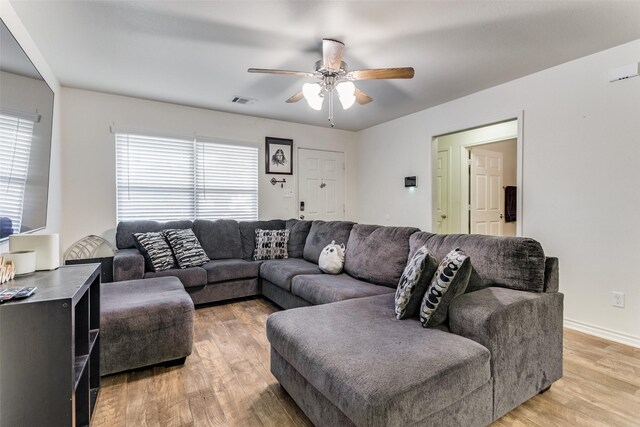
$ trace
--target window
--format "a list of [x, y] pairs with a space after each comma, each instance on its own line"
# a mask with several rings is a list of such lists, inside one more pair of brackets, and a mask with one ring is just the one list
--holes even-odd
[[221, 143], [213, 140], [168, 138], [117, 133], [116, 141], [117, 221], [148, 219], [163, 221], [179, 219], [217, 219], [256, 220], [258, 216], [258, 148]]
[[35, 121], [6, 114], [0, 114], [0, 195], [2, 199], [0, 217], [11, 219], [11, 227], [12, 233], [19, 233], [21, 229], [23, 212], [24, 197], [28, 174], [33, 132]]

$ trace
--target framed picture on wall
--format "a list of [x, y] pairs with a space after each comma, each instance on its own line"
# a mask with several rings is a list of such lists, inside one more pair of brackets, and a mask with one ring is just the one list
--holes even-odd
[[293, 173], [292, 161], [293, 153], [293, 139], [286, 139], [270, 137], [266, 137], [265, 162], [265, 173], [270, 174], [275, 174], [292, 175]]

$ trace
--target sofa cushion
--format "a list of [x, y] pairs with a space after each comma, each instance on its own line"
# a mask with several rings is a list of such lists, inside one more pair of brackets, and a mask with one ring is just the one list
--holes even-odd
[[257, 278], [259, 274], [259, 270], [261, 262], [252, 261], [248, 261], [241, 259], [227, 259], [223, 260], [212, 260], [201, 267], [207, 271], [207, 281], [210, 283], [249, 278]]
[[447, 314], [450, 303], [458, 296], [464, 293], [468, 284], [471, 272], [470, 259], [464, 252], [459, 249], [454, 249], [445, 256], [441, 261], [424, 295], [420, 309], [419, 317], [424, 327], [436, 326], [445, 322], [447, 318]]
[[174, 277], [179, 278], [185, 288], [202, 286], [207, 284], [207, 272], [201, 267], [192, 267], [184, 269], [175, 268], [158, 272], [149, 272], [145, 273], [144, 278], [169, 277]]
[[305, 274], [322, 274], [317, 265], [298, 258], [288, 258], [290, 259], [278, 260], [272, 260], [264, 261], [260, 267], [260, 277], [288, 291], [291, 291], [291, 283], [294, 276]]
[[255, 232], [257, 229], [268, 230], [280, 230], [285, 228], [285, 220], [270, 220], [268, 221], [243, 221], [239, 222], [239, 229], [242, 245], [242, 258], [246, 260], [252, 260], [253, 258], [255, 246]]
[[470, 292], [490, 286], [499, 286], [519, 290], [539, 292], [544, 291], [545, 257], [543, 249], [539, 242], [531, 238], [486, 236], [482, 235], [444, 235], [419, 232], [410, 237], [410, 246], [412, 252], [423, 245], [427, 246], [437, 259], [441, 259], [450, 251], [456, 248], [463, 250], [471, 259], [472, 270], [467, 291]]
[[182, 220], [163, 222], [144, 220], [138, 220], [134, 221], [122, 221], [118, 223], [116, 234], [116, 245], [118, 249], [128, 249], [136, 247], [134, 238], [132, 234], [135, 233], [158, 232], [168, 229], [183, 229], [192, 228], [193, 222], [189, 220]]
[[373, 225], [355, 224], [352, 229], [347, 244], [345, 259], [345, 272], [356, 278], [377, 284], [396, 288], [407, 262], [409, 251], [409, 237], [419, 229], [408, 227], [388, 227]]
[[334, 241], [338, 244], [346, 243], [349, 239], [349, 235], [354, 224], [353, 222], [343, 221], [321, 221], [317, 220], [312, 223], [309, 233], [307, 237], [303, 251], [303, 259], [317, 264], [321, 251], [329, 244]]
[[358, 280], [346, 274], [331, 275], [325, 274], [320, 275], [300, 275], [293, 278], [291, 289], [292, 293], [315, 305], [324, 304], [350, 299], [392, 293], [395, 291], [387, 287], [372, 284]]
[[243, 253], [238, 221], [232, 220], [226, 220], [222, 219], [217, 221], [205, 220], [195, 220], [193, 226], [194, 233], [200, 242], [207, 255], [211, 259], [238, 259], [243, 258]]
[[210, 261], [197, 238], [191, 229], [170, 229], [162, 231], [170, 245], [178, 265], [182, 269], [192, 267], [200, 266]]
[[149, 232], [147, 233], [133, 233], [134, 240], [139, 251], [144, 257], [146, 270], [151, 271], [161, 271], [176, 267], [176, 261], [172, 250], [163, 233], [164, 232]]
[[269, 230], [255, 229], [255, 247], [253, 255], [253, 260], [256, 261], [261, 260], [284, 259], [288, 258], [287, 246], [289, 237], [289, 230], [284, 229], [278, 230]]
[[288, 246], [288, 254], [290, 258], [302, 258], [304, 248], [310, 229], [312, 225], [312, 221], [307, 221], [295, 219], [290, 219], [286, 221], [285, 228], [291, 231], [290, 232]]
[[396, 320], [394, 314], [394, 293], [363, 298], [274, 313], [267, 319], [267, 336], [274, 349], [313, 386], [335, 405], [357, 425], [413, 425], [424, 420], [428, 416], [451, 405], [490, 381], [489, 350], [472, 340], [436, 329], [423, 329], [418, 319]]
[[423, 297], [439, 264], [424, 245], [418, 250], [408, 262], [401, 276], [395, 295], [395, 310], [396, 318], [400, 320], [414, 316], [418, 312]]

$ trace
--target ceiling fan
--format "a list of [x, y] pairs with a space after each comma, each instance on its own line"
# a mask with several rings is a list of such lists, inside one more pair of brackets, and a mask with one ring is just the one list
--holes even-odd
[[410, 67], [355, 70], [349, 71], [346, 63], [342, 61], [345, 48], [344, 43], [331, 39], [322, 39], [322, 59], [316, 62], [314, 72], [253, 68], [248, 69], [248, 73], [261, 73], [308, 77], [320, 80], [314, 83], [304, 83], [302, 89], [285, 101], [289, 103], [295, 103], [305, 98], [310, 107], [316, 110], [321, 110], [325, 98], [329, 98], [329, 124], [334, 128], [333, 113], [333, 91], [337, 92], [340, 103], [345, 110], [351, 107], [356, 101], [362, 105], [370, 103], [373, 99], [354, 85], [353, 81], [380, 79], [410, 79], [414, 77], [414, 69]]

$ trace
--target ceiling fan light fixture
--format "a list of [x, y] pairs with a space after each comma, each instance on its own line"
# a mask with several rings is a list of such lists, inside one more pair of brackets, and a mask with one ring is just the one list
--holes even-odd
[[342, 105], [344, 110], [346, 110], [352, 106], [356, 100], [355, 93], [355, 84], [349, 81], [340, 82], [336, 87], [338, 94], [339, 99]]
[[318, 111], [322, 109], [322, 105], [324, 100], [325, 99], [321, 96], [322, 88], [319, 84], [311, 83], [304, 83], [302, 89], [303, 95], [307, 102], [311, 108]]

